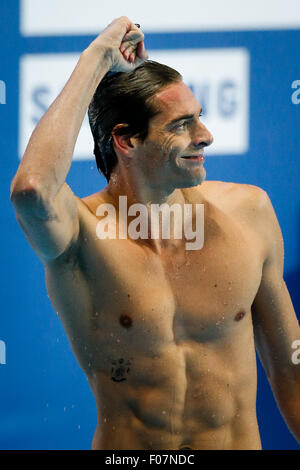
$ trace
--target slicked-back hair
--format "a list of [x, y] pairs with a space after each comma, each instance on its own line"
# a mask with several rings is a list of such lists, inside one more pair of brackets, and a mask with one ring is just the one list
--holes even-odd
[[94, 141], [94, 153], [98, 169], [109, 181], [112, 170], [118, 161], [112, 143], [112, 131], [117, 124], [126, 124], [115, 130], [115, 134], [122, 135], [134, 136], [143, 142], [146, 138], [148, 133], [149, 120], [159, 112], [155, 106], [153, 96], [163, 88], [171, 84], [182, 80], [180, 73], [168, 66], [149, 60], [130, 72], [107, 73], [98, 85], [88, 109], [89, 122]]

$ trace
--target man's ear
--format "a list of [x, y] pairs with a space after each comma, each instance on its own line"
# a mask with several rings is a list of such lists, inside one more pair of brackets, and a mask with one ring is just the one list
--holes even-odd
[[135, 139], [133, 137], [123, 133], [123, 131], [121, 135], [118, 131], [121, 129], [123, 129], [129, 126], [126, 124], [119, 124], [114, 127], [114, 128], [112, 132], [112, 141], [116, 149], [117, 149], [123, 153], [128, 154], [135, 146]]

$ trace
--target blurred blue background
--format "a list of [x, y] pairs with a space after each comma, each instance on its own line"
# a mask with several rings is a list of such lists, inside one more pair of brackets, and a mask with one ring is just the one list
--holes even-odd
[[[96, 36], [39, 36], [23, 37], [20, 33], [20, 6], [18, 0], [0, 1], [0, 79], [6, 83], [6, 104], [0, 104], [0, 178], [1, 224], [0, 241], [1, 253], [0, 296], [1, 300], [0, 339], [6, 344], [6, 364], [0, 364], [0, 449], [89, 449], [96, 424], [96, 406], [87, 382], [72, 353], [67, 338], [47, 296], [42, 265], [27, 242], [16, 221], [9, 199], [9, 185], [18, 167], [19, 105], [19, 60], [23, 54], [66, 52], [81, 52]], [[299, 50], [300, 30], [278, 30], [198, 32], [159, 32], [146, 34], [147, 49], [212, 48], [245, 47], [250, 53], [250, 67], [249, 152], [239, 155], [214, 155], [206, 160], [207, 179], [230, 181], [258, 185], [268, 192], [280, 223], [285, 243], [285, 277], [297, 314], [300, 310], [299, 280], [300, 260], [300, 233], [299, 152], [300, 104], [292, 104], [292, 82], [300, 78]], [[258, 385], [257, 414], [264, 449], [300, 449], [280, 415], [263, 370], [258, 359]], [[101, 189], [105, 182], [92, 161], [75, 161], [72, 165], [67, 181], [77, 195], [81, 197]]]

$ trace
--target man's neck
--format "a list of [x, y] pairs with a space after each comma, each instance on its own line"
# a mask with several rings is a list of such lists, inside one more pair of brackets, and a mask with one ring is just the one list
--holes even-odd
[[128, 206], [136, 203], [143, 204], [148, 207], [152, 204], [161, 204], [166, 203], [170, 205], [175, 203], [184, 204], [184, 197], [181, 190], [179, 188], [162, 186], [161, 187], [156, 183], [151, 185], [151, 182], [141, 175], [132, 175], [126, 174], [126, 178], [120, 171], [114, 171], [111, 176], [108, 184], [106, 188], [106, 192], [117, 207], [118, 206], [119, 196], [126, 196], [127, 200]]
[[[127, 210], [134, 204], [143, 204], [147, 209], [146, 213], [148, 238], [140, 242], [150, 246], [152, 250], [159, 254], [168, 247], [172, 249], [176, 246], [178, 251], [179, 248], [185, 249], [185, 239], [175, 240], [173, 236], [174, 221], [172, 217], [170, 228], [171, 237], [168, 240], [161, 236], [157, 239], [150, 236], [153, 216], [152, 209], [154, 205], [160, 206], [164, 204], [171, 206], [174, 204], [180, 205], [183, 212], [183, 207], [186, 203], [191, 204], [200, 204], [205, 200], [197, 188], [188, 188], [184, 189], [176, 188], [159, 188], [157, 184], [154, 188], [149, 182], [135, 176], [131, 178], [129, 177], [123, 178], [116, 172], [112, 174], [108, 185], [104, 191], [108, 197], [106, 198], [115, 208], [118, 215], [126, 213], [122, 220], [124, 219], [124, 227], [129, 225], [134, 217], [127, 215]], [[161, 230], [161, 223], [159, 223], [160, 227]]]

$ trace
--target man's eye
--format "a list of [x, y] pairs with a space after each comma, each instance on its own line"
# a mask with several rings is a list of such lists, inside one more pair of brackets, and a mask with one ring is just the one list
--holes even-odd
[[187, 126], [188, 123], [186, 121], [182, 123], [176, 125], [175, 129], [178, 130], [184, 130]]

